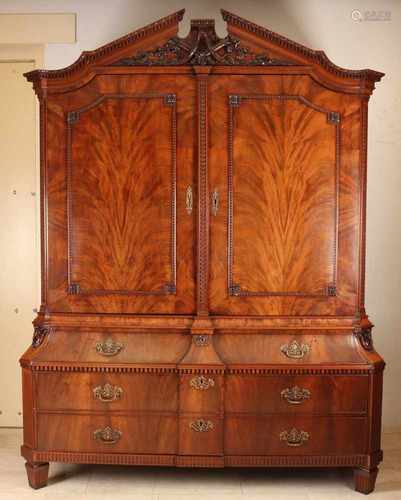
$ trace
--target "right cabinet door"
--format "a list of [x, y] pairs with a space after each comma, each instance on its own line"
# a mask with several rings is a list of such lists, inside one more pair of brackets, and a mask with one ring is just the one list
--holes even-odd
[[217, 76], [210, 77], [210, 118], [209, 181], [211, 212], [210, 308], [213, 314], [303, 315], [351, 315], [355, 312], [358, 292], [359, 176], [360, 104], [357, 98], [323, 89], [306, 76], [248, 75]]

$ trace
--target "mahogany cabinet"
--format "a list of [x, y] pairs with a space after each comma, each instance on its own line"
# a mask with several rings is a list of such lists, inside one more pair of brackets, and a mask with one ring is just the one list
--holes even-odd
[[229, 35], [221, 39], [216, 35], [213, 20], [194, 20], [185, 39], [177, 36], [182, 10], [82, 56], [66, 69], [26, 73], [40, 100], [42, 269], [42, 305], [34, 324], [33, 342], [21, 359], [23, 378], [24, 441], [22, 450], [32, 488], [46, 485], [49, 461], [61, 462], [196, 467], [353, 467], [357, 491], [372, 492], [382, 454], [380, 444], [383, 361], [373, 348], [370, 323], [364, 309], [367, 108], [369, 97], [383, 74], [370, 70], [347, 70], [334, 65], [322, 51], [314, 51], [223, 10]]

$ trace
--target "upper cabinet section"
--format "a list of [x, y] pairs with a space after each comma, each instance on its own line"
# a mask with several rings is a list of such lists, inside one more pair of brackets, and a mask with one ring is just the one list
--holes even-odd
[[235, 72], [260, 72], [256, 68], [263, 68], [262, 73], [280, 65], [285, 74], [307, 74], [317, 81], [334, 90], [349, 93], [369, 95], [383, 74], [369, 69], [359, 70], [352, 70], [340, 68], [330, 61], [323, 51], [312, 50], [222, 9], [223, 18], [227, 23], [228, 36], [220, 39], [215, 33], [213, 20], [192, 20], [190, 34], [183, 38], [178, 37], [178, 25], [184, 14], [184, 9], [114, 41], [94, 51], [82, 53], [79, 59], [69, 67], [58, 70], [37, 70], [26, 74], [28, 80], [33, 82], [37, 93], [41, 97], [51, 93], [64, 92], [83, 85], [99, 74], [112, 74], [124, 72], [157, 72], [160, 66], [167, 67], [169, 72], [191, 72], [192, 66], [214, 66], [212, 73], [227, 72], [227, 65]]

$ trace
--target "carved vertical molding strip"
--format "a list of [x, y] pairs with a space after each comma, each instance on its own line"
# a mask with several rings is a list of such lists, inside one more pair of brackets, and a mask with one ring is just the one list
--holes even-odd
[[359, 248], [359, 275], [358, 294], [359, 302], [358, 306], [359, 312], [363, 314], [365, 310], [365, 269], [366, 235], [366, 185], [367, 163], [367, 137], [368, 115], [368, 97], [361, 97], [360, 118], [360, 160], [359, 164], [360, 174], [360, 218], [359, 225], [360, 229]]
[[41, 93], [39, 98], [40, 102], [40, 176], [41, 180], [40, 205], [40, 229], [41, 233], [40, 237], [41, 243], [41, 306], [46, 308], [47, 300], [48, 278], [48, 257], [47, 208], [47, 184], [47, 101], [46, 96]]
[[208, 177], [208, 75], [210, 68], [204, 67], [197, 75], [198, 107], [198, 220], [197, 235], [198, 239], [197, 252], [197, 312], [199, 316], [208, 316], [208, 278], [209, 256], [209, 200]]

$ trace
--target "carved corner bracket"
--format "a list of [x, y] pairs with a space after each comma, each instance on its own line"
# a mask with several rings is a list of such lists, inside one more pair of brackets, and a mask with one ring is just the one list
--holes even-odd
[[370, 325], [362, 325], [355, 327], [353, 331], [358, 340], [362, 346], [365, 350], [370, 351], [374, 350], [372, 334], [372, 330], [373, 324], [368, 324]]
[[53, 331], [53, 328], [47, 326], [35, 325], [34, 327], [34, 331], [33, 335], [32, 344], [31, 344], [33, 348], [37, 348], [42, 344], [45, 339], [45, 337]]

